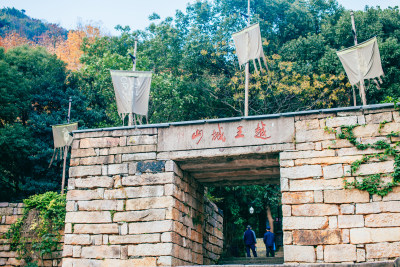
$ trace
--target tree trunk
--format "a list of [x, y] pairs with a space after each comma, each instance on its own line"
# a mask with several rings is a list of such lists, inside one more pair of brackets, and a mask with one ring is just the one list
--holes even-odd
[[266, 214], [267, 212], [267, 218], [271, 229], [270, 230], [273, 234], [274, 232], [274, 220], [272, 216], [270, 207], [271, 206], [267, 205], [267, 209]]

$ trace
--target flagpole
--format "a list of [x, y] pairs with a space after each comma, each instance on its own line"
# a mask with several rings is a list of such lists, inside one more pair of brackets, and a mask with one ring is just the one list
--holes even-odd
[[[354, 39], [354, 45], [357, 45], [358, 43], [354, 17], [354, 12], [350, 10], [352, 29], [352, 31]], [[363, 106], [367, 105], [366, 98], [365, 87], [364, 83], [364, 81], [363, 77], [360, 81], [360, 92], [362, 100]], [[354, 106], [356, 106], [356, 99], [354, 87], [353, 88], [353, 92]]]
[[[134, 44], [134, 59], [135, 57], [133, 64], [132, 70], [135, 71], [136, 69], [136, 65], [137, 59], [136, 60], [137, 47], [137, 39], [136, 37]], [[133, 115], [134, 117], [133, 113], [130, 113], [129, 116], [128, 122], [128, 126], [132, 126], [133, 124]], [[136, 125], [136, 121], [135, 119], [135, 123]]]
[[[248, 114], [248, 99], [249, 81], [249, 62], [247, 62], [245, 66], [245, 115], [247, 118]], [[250, 26], [250, 0], [248, 0], [247, 17], [247, 26]], [[248, 47], [247, 48], [248, 50]]]
[[[61, 195], [65, 194], [64, 193], [65, 182], [66, 170], [66, 163], [68, 151], [68, 146], [67, 144], [64, 148], [64, 156], [63, 165], [62, 182]], [[70, 117], [71, 107], [72, 99], [73, 98], [69, 97], [69, 105], [68, 112], [67, 123], [71, 122], [70, 121]]]

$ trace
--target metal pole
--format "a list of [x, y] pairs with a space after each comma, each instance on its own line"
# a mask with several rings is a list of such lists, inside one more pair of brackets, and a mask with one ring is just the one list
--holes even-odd
[[[63, 165], [62, 182], [61, 195], [65, 194], [64, 193], [65, 182], [66, 170], [66, 163], [68, 152], [68, 146], [67, 144], [64, 148], [64, 156]], [[71, 109], [72, 99], [73, 98], [69, 97], [69, 106], [68, 110], [67, 123], [71, 122], [70, 121], [70, 115]]]
[[[137, 39], [136, 37], [134, 44], [134, 53], [135, 61], [134, 59], [132, 70], [135, 71], [136, 69], [136, 64], [137, 60], [136, 56], [137, 50]], [[132, 126], [133, 124], [134, 119], [133, 118], [133, 114], [131, 113], [130, 112], [128, 122], [128, 126]]]
[[[356, 45], [358, 44], [357, 37], [356, 28], [355, 26], [354, 13], [352, 10], [350, 13], [351, 17], [352, 31], [354, 39], [354, 45]], [[360, 93], [363, 105], [367, 105], [365, 89], [364, 81], [365, 80], [361, 79], [360, 84]], [[356, 105], [355, 92], [353, 87], [353, 96], [355, 105]]]
[[[249, 81], [249, 62], [247, 62], [245, 66], [245, 115], [247, 118], [248, 114], [248, 99]], [[247, 16], [247, 26], [250, 26], [250, 0], [248, 0]], [[247, 48], [248, 50], [248, 47]]]

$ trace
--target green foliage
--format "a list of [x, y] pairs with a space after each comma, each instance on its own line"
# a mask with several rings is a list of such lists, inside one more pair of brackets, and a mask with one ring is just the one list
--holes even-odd
[[[353, 174], [359, 169], [361, 165], [366, 163], [370, 160], [374, 158], [378, 159], [380, 161], [385, 161], [389, 156], [393, 156], [395, 160], [394, 165], [394, 171], [392, 174], [392, 181], [387, 183], [383, 182], [381, 174], [377, 174], [356, 178], [351, 182], [345, 181], [345, 188], [354, 188], [367, 191], [371, 195], [385, 196], [394, 189], [392, 188], [396, 186], [400, 183], [400, 151], [395, 148], [399, 145], [392, 146], [384, 140], [379, 140], [372, 144], [363, 144], [358, 141], [353, 132], [353, 129], [360, 125], [356, 124], [357, 125], [341, 126], [341, 132], [336, 136], [340, 139], [346, 139], [359, 150], [365, 150], [369, 148], [385, 151], [382, 153], [377, 153], [369, 155], [363, 155], [362, 159], [354, 161], [351, 165], [351, 174]], [[390, 139], [392, 136], [399, 136], [400, 132], [392, 132], [386, 136]], [[325, 127], [325, 131], [330, 133], [334, 132], [337, 133], [337, 131], [331, 128]], [[383, 128], [387, 121], [384, 121], [379, 123], [379, 132]]]
[[87, 100], [77, 88], [75, 76], [69, 76], [65, 68], [65, 63], [50, 54], [43, 48], [33, 48], [26, 46], [10, 49], [6, 52], [0, 47], [0, 106], [0, 153], [0, 201], [13, 201], [20, 200], [30, 195], [51, 190], [60, 190], [61, 166], [60, 162], [54, 162], [49, 170], [48, 166], [53, 152], [53, 139], [50, 125], [66, 122], [69, 96], [72, 96], [73, 104], [71, 114], [73, 120], [79, 120], [80, 127], [93, 126], [92, 122], [96, 120], [96, 114], [87, 107]]
[[5, 237], [10, 240], [11, 246], [11, 250], [17, 251], [20, 258], [24, 258], [27, 262], [31, 262], [34, 260], [42, 260], [44, 256], [60, 249], [61, 232], [64, 228], [64, 224], [66, 211], [65, 207], [66, 205], [65, 195], [63, 196], [55, 192], [47, 192], [43, 194], [34, 195], [23, 201], [24, 207], [23, 216], [18, 219], [16, 223], [12, 224]]

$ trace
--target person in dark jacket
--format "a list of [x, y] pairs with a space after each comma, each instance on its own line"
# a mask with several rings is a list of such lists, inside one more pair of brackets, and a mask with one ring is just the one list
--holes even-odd
[[265, 243], [266, 249], [266, 255], [268, 258], [270, 253], [272, 257], [276, 256], [274, 254], [274, 250], [275, 234], [270, 231], [270, 227], [268, 226], [266, 230], [266, 233], [264, 234], [263, 241]]
[[247, 229], [244, 233], [243, 239], [245, 244], [246, 248], [247, 257], [251, 257], [250, 253], [250, 249], [251, 249], [254, 257], [257, 257], [257, 254], [255, 246], [257, 242], [256, 240], [256, 236], [250, 225], [249, 226], [248, 224]]

